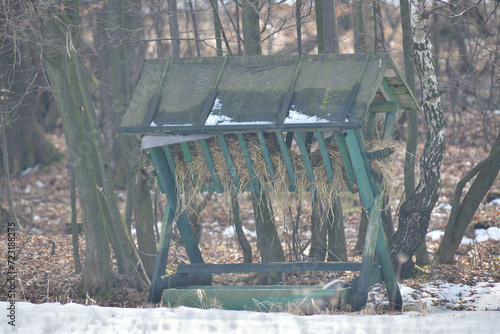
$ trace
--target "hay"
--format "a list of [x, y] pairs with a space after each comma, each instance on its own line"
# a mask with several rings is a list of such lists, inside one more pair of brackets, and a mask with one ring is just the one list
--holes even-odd
[[[295, 144], [288, 152], [292, 161], [296, 177], [295, 191], [299, 198], [306, 198], [308, 192], [315, 189], [322, 204], [326, 205], [348, 189], [348, 182], [340, 153], [336, 145], [331, 145], [327, 147], [333, 170], [333, 180], [330, 182], [318, 147], [313, 145], [309, 154], [314, 174], [314, 180], [309, 180], [302, 155]], [[275, 134], [264, 134], [275, 171], [275, 178], [271, 177], [256, 134], [244, 134], [245, 141], [249, 151], [256, 179], [263, 190], [270, 191], [272, 202], [277, 203], [283, 202], [289, 199], [291, 182], [282, 153]], [[228, 169], [227, 161], [217, 136], [206, 141], [215, 167], [215, 173], [222, 188], [227, 190], [233, 188], [240, 192], [251, 189], [252, 179], [239, 142], [235, 134], [224, 135], [228, 145], [231, 157], [240, 183], [236, 185]], [[187, 143], [193, 159], [192, 163], [187, 163], [180, 144], [170, 145], [176, 166], [175, 170], [177, 186], [180, 190], [189, 190], [202, 191], [206, 190], [206, 185], [213, 182], [201, 145], [198, 141]], [[381, 180], [384, 190], [390, 194], [394, 177], [390, 171], [387, 159], [376, 159], [371, 161], [371, 169]], [[368, 152], [391, 147], [390, 141], [371, 140], [366, 143]]]

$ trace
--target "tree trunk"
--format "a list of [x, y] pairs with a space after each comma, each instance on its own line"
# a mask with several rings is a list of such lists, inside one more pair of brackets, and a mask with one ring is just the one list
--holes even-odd
[[167, 0], [168, 12], [170, 35], [172, 39], [172, 52], [171, 57], [180, 57], [180, 41], [179, 36], [180, 38], [179, 25], [177, 11], [177, 0]]
[[[92, 148], [92, 143], [83, 137], [83, 123], [81, 109], [82, 104], [78, 95], [74, 96], [71, 92], [79, 92], [79, 87], [75, 87], [76, 75], [73, 64], [66, 62], [66, 57], [59, 56], [47, 58], [47, 73], [52, 91], [56, 99], [62, 119], [68, 153], [68, 161], [78, 183], [78, 192], [82, 209], [86, 241], [85, 260], [80, 288], [82, 292], [91, 295], [104, 295], [109, 294], [112, 287], [109, 241], [104, 221], [104, 216], [99, 198], [99, 191], [96, 186], [94, 168], [89, 156], [89, 152]], [[45, 23], [46, 29], [50, 28], [50, 24]]]
[[259, 4], [258, 0], [243, 0], [241, 4], [242, 10], [242, 19], [243, 41], [244, 49], [246, 55], [261, 55], [262, 53], [260, 35], [260, 30], [259, 15], [256, 8], [259, 8]]
[[[453, 263], [455, 254], [466, 231], [477, 209], [498, 175], [500, 170], [500, 132], [487, 158], [482, 161], [478, 164], [461, 179], [457, 185], [454, 195], [452, 208], [444, 236], [434, 258], [436, 262], [445, 263]], [[468, 182], [475, 178], [465, 197], [461, 201], [463, 189]]]
[[[124, 270], [132, 286], [139, 290], [142, 290], [141, 278], [147, 279], [143, 273], [142, 264], [130, 235], [127, 230], [119, 212], [112, 179], [102, 138], [86, 79], [83, 75], [80, 60], [80, 56], [77, 52], [79, 36], [74, 30], [68, 29], [67, 24], [79, 26], [78, 6], [63, 7], [63, 12], [56, 13], [57, 17], [49, 16], [53, 13], [44, 12], [44, 27], [47, 40], [52, 41], [51, 48], [44, 49], [45, 59], [51, 84], [59, 106], [64, 127], [70, 165], [75, 174], [86, 222], [87, 254], [96, 261], [86, 259], [82, 283], [84, 288], [89, 288], [92, 293], [99, 293], [111, 286], [109, 271], [109, 241], [111, 241], [116, 258]], [[72, 48], [65, 44], [70, 39]], [[96, 286], [95, 277], [99, 278]], [[99, 249], [102, 254], [95, 253]]]
[[[112, 75], [113, 60], [110, 54], [115, 51], [110, 49], [114, 47], [110, 42], [110, 38], [116, 34], [116, 29], [102, 29], [96, 28], [97, 40], [99, 44], [104, 46], [100, 49], [100, 58], [97, 69], [98, 69], [97, 75], [100, 81], [99, 90], [100, 114], [100, 123], [106, 150], [109, 160], [112, 173], [116, 182], [123, 185], [126, 177], [124, 174], [126, 172], [123, 166], [123, 156], [120, 147], [119, 139], [117, 135], [117, 130], [113, 102]], [[105, 22], [109, 22], [109, 9], [98, 13], [101, 16], [100, 21]]]
[[252, 263], [252, 250], [251, 246], [246, 237], [243, 230], [239, 212], [239, 203], [238, 194], [235, 190], [231, 190], [231, 204], [232, 208], [233, 222], [235, 226], [238, 242], [242, 250], [244, 259], [244, 263]]
[[[327, 251], [327, 237], [328, 225], [330, 225], [328, 214], [329, 210], [328, 208], [324, 208], [316, 192], [314, 192], [313, 197], [311, 203], [312, 210], [311, 217], [311, 241], [310, 250], [308, 256], [309, 259], [315, 261], [324, 261]], [[326, 223], [328, 220], [328, 224]]]
[[323, 23], [324, 49], [324, 53], [332, 54], [336, 54], [340, 52], [338, 42], [338, 29], [337, 24], [336, 11], [335, 0], [323, 0], [322, 3]]
[[[407, 142], [405, 156], [404, 178], [405, 190], [405, 194], [406, 198], [411, 198], [415, 191], [415, 159], [418, 140], [418, 116], [416, 110], [405, 110], [408, 127]], [[415, 95], [415, 78], [413, 54], [413, 46], [411, 26], [411, 19], [410, 15], [411, 11], [409, 1], [407, 0], [400, 0], [400, 8], [402, 20], [404, 61], [405, 65], [405, 78], [413, 94]], [[425, 239], [417, 249], [416, 254], [416, 261], [419, 266], [430, 264]]]
[[[258, 245], [262, 262], [284, 262], [285, 258], [284, 253], [274, 221], [274, 216], [270, 200], [266, 191], [262, 191], [259, 193], [252, 192], [252, 202], [255, 216]], [[259, 16], [257, 10], [259, 4], [257, 0], [246, 0], [241, 3], [242, 11], [242, 27], [244, 39], [243, 43], [246, 55], [262, 55], [260, 39], [260, 31]], [[261, 282], [267, 280], [268, 284], [277, 283], [281, 278], [275, 274], [271, 274], [262, 276]]]
[[373, 11], [372, 0], [355, 0], [353, 5], [355, 18], [356, 32], [355, 40], [360, 44], [355, 47], [362, 52], [374, 52], [375, 48], [375, 44], [374, 25], [375, 24]]
[[[143, 262], [146, 273], [151, 277], [154, 265], [154, 258], [151, 254], [156, 254], [156, 241], [154, 236], [152, 203], [147, 176], [143, 169], [145, 158], [140, 149], [140, 141], [134, 137], [127, 136], [121, 139], [121, 146], [125, 152], [127, 179], [127, 187], [133, 200], [127, 203], [132, 203], [133, 207], [140, 257], [128, 230], [117, 210], [116, 197], [107, 201], [115, 228], [123, 246], [122, 250], [127, 259], [133, 259], [130, 263], [125, 259], [124, 264], [126, 273], [133, 279], [135, 287], [139, 288], [140, 282], [140, 276], [134, 276], [132, 265]], [[116, 123], [120, 124], [130, 99], [130, 92], [128, 62], [128, 56], [126, 47], [120, 44], [124, 37], [125, 23], [124, 0], [113, 0], [108, 2], [108, 16], [110, 28], [114, 33], [110, 36], [113, 47], [110, 53], [113, 96], [113, 104]], [[107, 188], [111, 192], [111, 186]], [[125, 242], [129, 238], [129, 243]]]
[[[5, 133], [8, 145], [4, 148], [9, 156], [9, 170], [13, 176], [28, 168], [38, 164], [42, 166], [61, 161], [64, 157], [49, 141], [46, 137], [42, 125], [38, 121], [40, 115], [48, 112], [48, 94], [40, 94], [37, 89], [39, 85], [36, 74], [37, 66], [33, 63], [31, 51], [21, 44], [22, 60], [16, 65], [12, 52], [14, 46], [9, 47], [4, 45], [0, 52], [0, 86], [9, 90], [2, 93], [2, 110], [6, 122]], [[0, 171], [4, 171], [2, 154], [0, 156]], [[9, 75], [10, 71], [15, 71], [15, 76]]]
[[[263, 191], [259, 193], [252, 192], [252, 202], [254, 210], [256, 226], [258, 248], [261, 256], [262, 262], [285, 262], [285, 257], [279, 236], [277, 232], [274, 220], [274, 215], [271, 208], [271, 204], [267, 192]], [[265, 282], [267, 280], [267, 284], [273, 284], [279, 282], [280, 278], [275, 272], [268, 275], [262, 275], [261, 281]]]
[[[326, 207], [320, 204], [321, 200], [314, 194], [312, 203], [313, 209], [316, 208], [318, 214], [313, 213], [311, 217], [311, 228], [312, 232], [311, 243], [311, 250], [309, 256], [319, 261], [323, 261], [325, 257], [325, 252], [328, 253], [327, 259], [330, 261], [335, 261], [347, 259], [347, 253], [341, 203], [336, 199]], [[338, 40], [338, 31], [335, 0], [319, 0], [314, 3], [319, 6], [316, 13], [318, 53], [335, 54], [340, 52]]]
[[[154, 233], [154, 223], [149, 182], [148, 183], [149, 174], [143, 166], [135, 175], [135, 181], [133, 186], [134, 200], [134, 217], [137, 236], [138, 250], [146, 271], [150, 279], [152, 278], [154, 267], [156, 252], [157, 254], [156, 239]], [[145, 158], [141, 155], [141, 162], [145, 162]], [[136, 198], [138, 195], [141, 197]]]
[[420, 161], [420, 181], [413, 196], [409, 198], [402, 204], [399, 215], [399, 228], [390, 240], [390, 251], [396, 272], [404, 276], [410, 273], [413, 266], [412, 258], [417, 248], [424, 241], [433, 207], [438, 199], [440, 188], [440, 167], [446, 145], [446, 136], [445, 125], [432, 55], [432, 46], [430, 40], [426, 6], [426, 0], [412, 0], [413, 9], [412, 14], [413, 41], [415, 62], [421, 85], [422, 104], [428, 129], [423, 154]]
[[327, 256], [328, 261], [347, 261], [347, 252], [345, 236], [345, 231], [343, 221], [342, 205], [338, 197], [334, 202], [332, 211], [330, 211], [328, 219], [328, 258]]

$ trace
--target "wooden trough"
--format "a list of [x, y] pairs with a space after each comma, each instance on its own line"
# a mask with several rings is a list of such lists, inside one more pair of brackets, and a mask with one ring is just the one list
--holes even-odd
[[[396, 309], [402, 308], [402, 301], [381, 224], [381, 213], [384, 188], [379, 172], [374, 172], [370, 162], [375, 159], [386, 159], [392, 151], [388, 148], [367, 152], [366, 143], [370, 139], [390, 142], [397, 113], [404, 109], [417, 109], [418, 105], [390, 57], [384, 54], [344, 54], [338, 55], [261, 56], [157, 59], [146, 61], [119, 131], [123, 134], [140, 136], [143, 149], [147, 149], [153, 164], [160, 189], [167, 197], [166, 219], [162, 228], [148, 302], [159, 303], [163, 289], [174, 289], [164, 292], [164, 302], [171, 305], [185, 304], [195, 306], [192, 296], [202, 291], [206, 296], [218, 291], [215, 297], [254, 294], [266, 295], [266, 289], [223, 287], [186, 287], [195, 284], [210, 284], [212, 273], [247, 272], [293, 272], [314, 270], [327, 271], [358, 271], [359, 275], [348, 288], [339, 288], [335, 295], [346, 297], [353, 308], [359, 311], [366, 303], [369, 286], [381, 280], [385, 281], [391, 306]], [[301, 183], [307, 191], [321, 188], [331, 192], [338, 191], [338, 176], [346, 181], [346, 188], [359, 191], [362, 203], [369, 217], [369, 221], [361, 263], [337, 262], [322, 262], [209, 264], [204, 262], [189, 222], [177, 196], [187, 185], [197, 190], [222, 192], [233, 186], [240, 191], [273, 191], [277, 184], [285, 182], [288, 191], [299, 191]], [[165, 276], [171, 232], [175, 220], [191, 264], [180, 265], [175, 276]], [[288, 299], [286, 287], [268, 291], [270, 296], [279, 295], [282, 300], [293, 300], [301, 290], [306, 298], [323, 294], [310, 287], [288, 287]], [[221, 305], [248, 308], [247, 303], [227, 300]], [[223, 155], [222, 162], [214, 162], [214, 144]], [[195, 162], [201, 160], [208, 176], [193, 168]], [[341, 161], [333, 161], [330, 151], [334, 145]], [[186, 166], [182, 186], [180, 180], [181, 164]], [[244, 163], [234, 161], [237, 154], [243, 157]], [[373, 263], [376, 251], [379, 264]], [[278, 167], [277, 156], [283, 163]], [[200, 147], [195, 155], [194, 146]], [[317, 149], [311, 149], [313, 141]]]

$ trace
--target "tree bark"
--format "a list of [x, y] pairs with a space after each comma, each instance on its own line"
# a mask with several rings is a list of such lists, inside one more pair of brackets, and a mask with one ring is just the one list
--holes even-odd
[[281, 244], [275, 225], [273, 212], [269, 209], [271, 204], [266, 191], [259, 194], [252, 192], [252, 202], [254, 209], [256, 225], [256, 229], [258, 241], [258, 245], [261, 256], [263, 262], [281, 262], [285, 261], [284, 253]]
[[[255, 216], [258, 245], [262, 262], [285, 262], [285, 257], [274, 221], [274, 216], [270, 200], [266, 191], [261, 190], [259, 193], [252, 191], [252, 202]], [[245, 0], [241, 3], [242, 11], [242, 27], [244, 39], [243, 43], [246, 55], [262, 55], [260, 39], [260, 31], [259, 16], [257, 11], [258, 5], [258, 0]], [[277, 283], [280, 279], [278, 275], [273, 274], [261, 276], [261, 281], [266, 281], [270, 284]]]
[[[70, 165], [75, 174], [85, 219], [87, 244], [86, 254], [96, 261], [86, 259], [82, 281], [83, 287], [93, 293], [100, 293], [110, 288], [111, 284], [109, 269], [109, 240], [111, 242], [118, 264], [122, 266], [132, 286], [139, 290], [143, 289], [141, 278], [147, 280], [142, 268], [142, 264], [132, 239], [128, 232], [119, 212], [112, 179], [102, 138], [86, 79], [83, 74], [79, 54], [77, 53], [79, 36], [77, 31], [68, 27], [79, 25], [78, 6], [60, 7], [60, 12], [44, 13], [45, 38], [52, 42], [51, 47], [44, 50], [50, 82], [58, 103], [63, 121]], [[99, 278], [96, 283], [95, 277]]]
[[245, 235], [242, 226], [242, 224], [239, 212], [239, 203], [238, 194], [235, 190], [231, 190], [231, 201], [233, 220], [237, 236], [238, 242], [242, 250], [244, 259], [244, 263], [252, 263], [252, 248]]
[[[347, 260], [347, 254], [342, 209], [341, 204], [336, 198], [326, 207], [320, 204], [321, 200], [314, 194], [312, 203], [313, 209], [318, 212], [311, 215], [311, 228], [312, 232], [310, 257], [320, 261], [324, 260], [326, 251], [328, 261]], [[318, 53], [336, 54], [340, 52], [338, 37], [338, 29], [336, 13], [336, 5], [335, 0], [319, 0], [314, 3], [319, 6], [316, 13], [317, 33]]]
[[322, 3], [323, 23], [324, 47], [324, 53], [333, 54], [340, 53], [338, 41], [338, 29], [337, 24], [336, 11], [335, 0], [323, 0]]
[[423, 154], [420, 160], [420, 180], [413, 196], [409, 198], [402, 204], [399, 215], [399, 228], [390, 240], [390, 250], [393, 264], [397, 272], [404, 276], [410, 273], [413, 266], [412, 258], [418, 246], [424, 241], [432, 210], [438, 199], [440, 188], [440, 167], [446, 145], [446, 136], [445, 125], [432, 55], [432, 45], [430, 40], [428, 22], [428, 13], [425, 0], [412, 0], [412, 19], [414, 54], [415, 62], [421, 85], [422, 104], [428, 129]]
[[[155, 223], [153, 218], [152, 203], [150, 193], [149, 178], [149, 174], [143, 166], [135, 175], [135, 181], [133, 185], [133, 194], [142, 196], [136, 199], [134, 195], [134, 217], [137, 235], [138, 251], [144, 265], [144, 268], [150, 279], [152, 278], [154, 267], [156, 252], [157, 254], [156, 239], [154, 233], [154, 225]], [[143, 163], [146, 159], [141, 155]]]
[[[407, 142], [405, 156], [404, 178], [405, 190], [405, 194], [406, 198], [411, 198], [415, 191], [415, 159], [418, 140], [418, 116], [416, 110], [405, 110], [408, 127]], [[405, 77], [409, 87], [414, 95], [416, 94], [415, 89], [415, 78], [413, 52], [413, 46], [411, 26], [411, 19], [410, 14], [411, 12], [409, 0], [400, 0], [401, 21], [403, 34], [403, 48], [405, 68]], [[416, 254], [416, 261], [418, 265], [424, 265], [429, 264], [429, 257], [425, 239], [417, 249]]]
[[[66, 57], [59, 55], [47, 60], [47, 73], [52, 91], [56, 99], [62, 119], [68, 153], [68, 161], [78, 183], [78, 192], [81, 203], [86, 240], [85, 261], [80, 287], [81, 291], [90, 295], [104, 295], [109, 294], [112, 287], [109, 240], [104, 223], [105, 219], [99, 199], [99, 191], [96, 186], [94, 168], [89, 157], [89, 152], [92, 148], [92, 144], [83, 135], [83, 123], [79, 98], [71, 93], [80, 91], [75, 85], [76, 72], [72, 64], [66, 62]], [[50, 23], [45, 23], [46, 30], [50, 27]]]
[[[36, 74], [37, 66], [32, 60], [33, 56], [31, 51], [25, 45], [21, 45], [21, 54], [22, 60], [16, 64], [12, 51], [15, 47], [9, 41], [0, 50], [0, 86], [8, 90], [3, 92], [2, 105], [6, 127], [1, 128], [6, 134], [7, 144], [4, 148], [9, 156], [9, 171], [13, 176], [28, 168], [39, 164], [43, 166], [60, 161], [65, 157], [46, 139], [42, 124], [38, 123], [39, 115], [48, 112], [48, 94], [40, 94], [38, 90], [39, 86], [39, 81]], [[2, 154], [0, 156], [0, 171], [5, 171]]]
[[260, 35], [260, 30], [259, 15], [257, 11], [259, 5], [258, 0], [243, 0], [241, 4], [242, 10], [242, 19], [243, 41], [244, 49], [246, 55], [261, 55], [262, 53]]
[[[498, 175], [500, 170], [500, 133], [499, 133], [491, 150], [487, 158], [482, 161], [478, 164], [461, 179], [457, 185], [454, 195], [451, 213], [447, 224], [445, 233], [435, 256], [435, 262], [446, 263], [453, 263], [455, 254], [466, 231], [477, 209]], [[470, 188], [462, 200], [462, 191], [466, 184], [474, 178], [475, 178]]]
[[172, 40], [172, 57], [180, 57], [180, 41], [179, 36], [180, 38], [179, 25], [177, 11], [177, 0], [167, 0], [168, 10], [169, 25], [170, 33]]
[[354, 6], [355, 24], [357, 28], [355, 34], [355, 40], [360, 44], [355, 47], [362, 52], [374, 52], [375, 48], [374, 21], [373, 9], [372, 4], [372, 0], [355, 0], [353, 6]]
[[[328, 225], [330, 225], [328, 214], [329, 209], [322, 206], [319, 198], [318, 197], [317, 192], [314, 192], [311, 204], [312, 213], [311, 214], [311, 243], [308, 258], [314, 261], [324, 261], [327, 251], [327, 237]], [[328, 224], [326, 223], [328, 220]]]
[[329, 212], [328, 223], [328, 255], [327, 257], [328, 261], [347, 261], [347, 250], [345, 236], [345, 232], [343, 220], [343, 216], [342, 205], [339, 198], [334, 200], [332, 211]]

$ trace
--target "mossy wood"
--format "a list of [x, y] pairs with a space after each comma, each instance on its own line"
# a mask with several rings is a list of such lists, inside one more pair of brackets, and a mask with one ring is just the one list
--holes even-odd
[[[390, 259], [380, 219], [384, 183], [380, 180], [388, 164], [373, 164], [375, 159], [387, 161], [392, 151], [390, 146], [367, 152], [368, 139], [390, 142], [396, 114], [403, 109], [419, 109], [418, 104], [389, 56], [384, 54], [264, 56], [154, 59], [146, 61], [119, 131], [123, 134], [133, 134], [139, 136], [153, 163], [160, 189], [166, 195], [168, 203], [148, 302], [159, 302], [163, 288], [161, 276], [165, 273], [172, 226], [175, 220], [192, 265], [179, 266], [177, 280], [184, 275], [235, 272], [285, 272], [305, 270], [337, 271], [344, 270], [359, 271], [360, 275], [351, 285], [347, 294], [354, 309], [360, 309], [366, 304], [368, 288], [382, 276], [388, 288], [389, 299], [393, 308], [401, 308], [402, 300]], [[338, 193], [343, 189], [358, 190], [369, 217], [369, 224], [361, 263], [293, 263], [233, 264], [227, 265], [205, 264], [188, 220], [177, 196], [187, 185], [202, 191], [207, 190], [221, 192], [233, 187], [240, 191], [250, 190], [257, 194], [263, 190], [309, 191], [314, 190], [321, 194]], [[373, 271], [375, 251], [379, 259], [380, 270]], [[383, 120], [380, 130], [376, 117]], [[201, 160], [203, 167], [196, 167]]]

